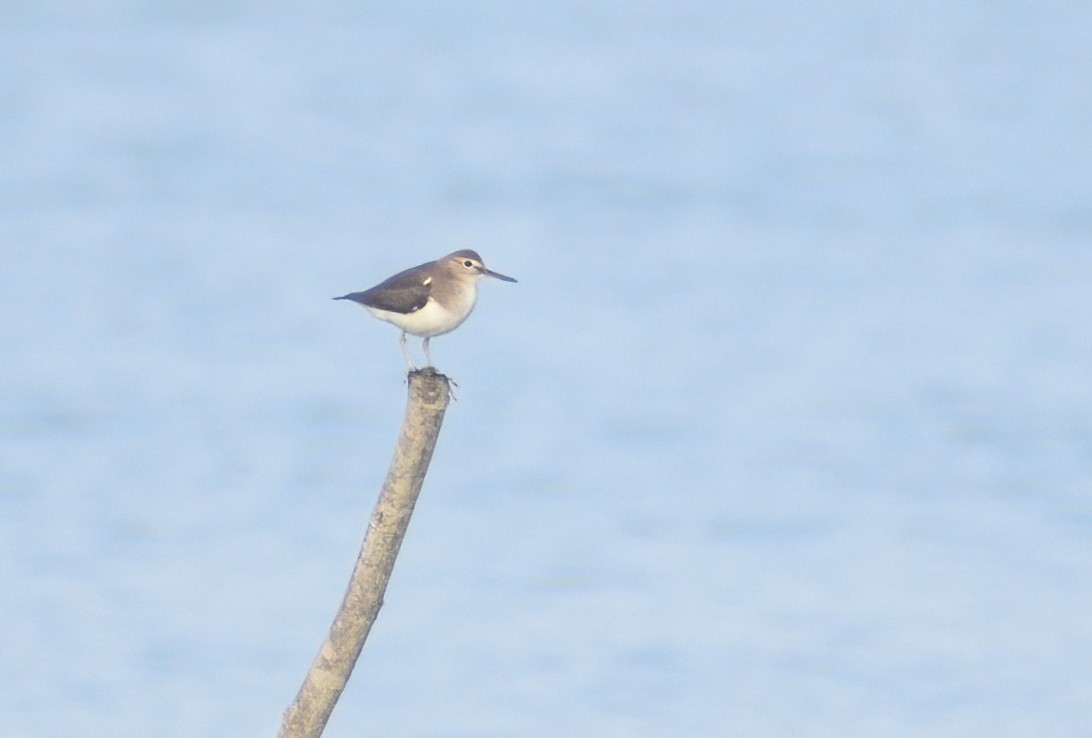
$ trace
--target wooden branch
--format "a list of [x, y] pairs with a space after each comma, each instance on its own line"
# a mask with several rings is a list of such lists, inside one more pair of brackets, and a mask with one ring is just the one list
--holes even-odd
[[403, 426], [389, 471], [374, 509], [348, 588], [325, 641], [319, 651], [295, 699], [283, 716], [279, 738], [318, 738], [322, 733], [338, 699], [344, 689], [365, 641], [383, 603], [383, 597], [431, 459], [450, 397], [451, 386], [448, 378], [430, 368], [410, 371], [407, 408]]

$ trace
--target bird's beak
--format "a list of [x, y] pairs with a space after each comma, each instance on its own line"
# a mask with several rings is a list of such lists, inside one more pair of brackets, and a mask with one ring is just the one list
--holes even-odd
[[514, 283], [518, 281], [511, 277], [492, 271], [482, 266], [482, 273], [487, 276], [493, 277], [500, 280]]

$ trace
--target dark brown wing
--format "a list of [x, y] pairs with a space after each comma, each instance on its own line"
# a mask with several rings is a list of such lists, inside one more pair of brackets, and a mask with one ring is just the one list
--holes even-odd
[[414, 312], [425, 306], [431, 292], [431, 280], [427, 278], [427, 274], [422, 272], [420, 267], [414, 267], [393, 276], [381, 283], [365, 291], [347, 294], [333, 299], [348, 299], [369, 307], [396, 313], [406, 314]]

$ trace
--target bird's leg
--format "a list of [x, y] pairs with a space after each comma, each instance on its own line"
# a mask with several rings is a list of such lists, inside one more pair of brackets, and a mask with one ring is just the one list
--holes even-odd
[[423, 340], [423, 349], [427, 362], [427, 366], [432, 367], [434, 366], [431, 357], [430, 358], [429, 345], [430, 337], [425, 337]]
[[410, 356], [407, 345], [406, 333], [402, 330], [400, 337], [400, 343], [402, 350], [410, 371], [414, 371], [416, 367], [414, 365]]

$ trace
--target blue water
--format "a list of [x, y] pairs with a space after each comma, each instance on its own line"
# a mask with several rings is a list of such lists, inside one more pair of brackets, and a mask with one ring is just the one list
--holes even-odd
[[380, 617], [327, 736], [1075, 736], [1092, 724], [1092, 52], [1092, 10], [1084, 3], [569, 2], [553, 3], [78, 3], [49, 0], [7, 8], [0, 30], [0, 680], [2, 736], [272, 736], [338, 605], [400, 424], [406, 388], [395, 329], [330, 296], [365, 288], [398, 270], [468, 246], [520, 284], [484, 283], [477, 311], [457, 332], [433, 341], [433, 357], [460, 385]]

